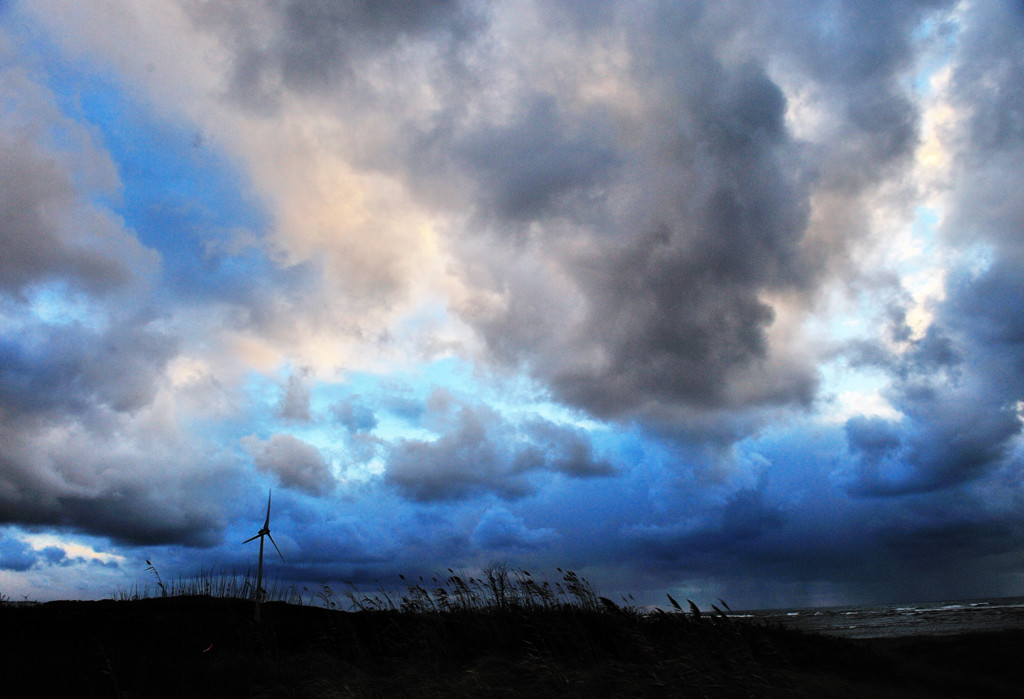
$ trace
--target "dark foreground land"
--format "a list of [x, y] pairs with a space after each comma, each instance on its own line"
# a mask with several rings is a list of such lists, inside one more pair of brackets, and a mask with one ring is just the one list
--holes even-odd
[[174, 597], [128, 601], [66, 602], [0, 607], [0, 661], [5, 697], [761, 697], [1024, 697], [1024, 630], [976, 635], [858, 642], [726, 619], [680, 613], [647, 615], [620, 609], [497, 609], [442, 613], [387, 611], [344, 612], [275, 602], [263, 605], [261, 623], [255, 623], [251, 601], [203, 597]]

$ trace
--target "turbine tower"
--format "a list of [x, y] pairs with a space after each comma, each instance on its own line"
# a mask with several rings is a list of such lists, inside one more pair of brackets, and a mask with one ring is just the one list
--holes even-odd
[[263, 595], [262, 580], [263, 564], [264, 542], [264, 536], [269, 537], [271, 542], [281, 558], [282, 562], [284, 562], [283, 556], [272, 537], [269, 526], [272, 491], [268, 491], [268, 502], [265, 522], [262, 529], [255, 535], [244, 541], [243, 545], [259, 537], [260, 543], [255, 596], [255, 620], [259, 622], [260, 614], [260, 603]]

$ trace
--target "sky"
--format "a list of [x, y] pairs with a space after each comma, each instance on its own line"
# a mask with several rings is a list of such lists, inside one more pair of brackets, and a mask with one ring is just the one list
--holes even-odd
[[10, 599], [101, 598], [153, 582], [147, 560], [167, 579], [253, 567], [268, 494], [274, 493], [271, 528], [284, 559], [267, 559], [268, 575], [310, 589], [390, 586], [404, 576], [477, 571], [498, 560], [557, 580], [557, 568], [576, 570], [606, 596], [663, 605], [666, 595], [739, 608], [875, 603], [1024, 594], [1024, 4], [1017, 1], [728, 0], [636, 1], [166, 0], [0, 1], [0, 593]]

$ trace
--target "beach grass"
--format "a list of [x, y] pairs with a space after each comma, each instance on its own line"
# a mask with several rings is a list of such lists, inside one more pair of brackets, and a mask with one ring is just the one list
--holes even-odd
[[[159, 597], [206, 597], [243, 600], [254, 599], [256, 582], [255, 572], [248, 568], [240, 572], [206, 569], [201, 569], [193, 573], [164, 581], [154, 564], [147, 560], [146, 571], [152, 575], [152, 580], [147, 584], [134, 583], [117, 588], [112, 592], [111, 599], [122, 601], [134, 601]], [[292, 604], [313, 604], [317, 596], [307, 590], [303, 591], [294, 585], [285, 585], [276, 580], [264, 581], [263, 599], [269, 601], [280, 601]]]
[[840, 697], [1012, 696], [1013, 676], [950, 678], [945, 669], [903, 646], [896, 652], [879, 653], [866, 643], [828, 637], [731, 617], [724, 604], [702, 611], [695, 603], [668, 598], [667, 611], [639, 608], [628, 597], [615, 601], [601, 596], [581, 575], [560, 568], [554, 580], [500, 563], [471, 576], [450, 569], [445, 575], [404, 579], [392, 589], [379, 584], [369, 593], [347, 584], [340, 594], [325, 584], [314, 590], [277, 585], [267, 589], [260, 621], [253, 620], [253, 578], [248, 572], [223, 574], [208, 571], [173, 581], [149, 570], [153, 585], [119, 590], [110, 601], [54, 602], [28, 607], [7, 604], [0, 609], [0, 658], [7, 678], [31, 688], [26, 696], [195, 697]]

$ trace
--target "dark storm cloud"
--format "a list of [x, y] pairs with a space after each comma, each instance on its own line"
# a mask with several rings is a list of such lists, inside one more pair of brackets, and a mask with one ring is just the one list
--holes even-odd
[[5, 413], [0, 439], [6, 446], [0, 457], [0, 522], [55, 526], [134, 544], [162, 544], [179, 543], [192, 546], [212, 546], [225, 523], [218, 494], [234, 487], [238, 471], [228, 462], [200, 453], [191, 445], [150, 432], [141, 442], [138, 427], [122, 416], [106, 422], [94, 415], [87, 418], [95, 424], [51, 416], [14, 417]]
[[[1024, 363], [1024, 349], [1020, 340], [992, 338], [991, 316], [979, 308], [969, 315], [957, 306], [964, 302], [975, 304], [985, 284], [978, 280], [959, 290], [956, 299], [951, 298], [924, 338], [911, 344], [911, 349], [883, 364], [894, 377], [886, 397], [903, 415], [898, 419], [855, 417], [846, 423], [847, 440], [854, 460], [842, 477], [851, 492], [869, 495], [895, 495], [940, 489], [979, 478], [1005, 465], [1013, 456], [1012, 442], [1022, 432], [1016, 404], [1024, 395], [1024, 383], [1018, 374]], [[1018, 324], [1013, 315], [999, 315], [997, 325]], [[1011, 291], [999, 284], [998, 297], [1004, 300]], [[1016, 269], [1015, 276], [1024, 273], [1024, 269]], [[1019, 280], [1008, 285], [1020, 287]]]
[[[786, 99], [757, 54], [735, 64], [721, 61], [714, 48], [721, 35], [740, 31], [739, 19], [721, 26], [701, 23], [701, 4], [669, 5], [626, 23], [626, 39], [633, 66], [620, 80], [635, 88], [640, 104], [634, 115], [611, 101], [586, 105], [540, 85], [511, 85], [503, 103], [508, 116], [495, 115], [482, 97], [495, 89], [486, 21], [464, 33], [465, 15], [446, 5], [409, 15], [384, 9], [377, 17], [348, 2], [271, 7], [276, 39], [253, 61], [236, 46], [241, 63], [262, 75], [279, 70], [284, 90], [316, 84], [329, 91], [352, 80], [328, 81], [322, 71], [354, 66], [367, 55], [388, 56], [395, 45], [363, 41], [368, 36], [416, 35], [444, 57], [430, 64], [429, 87], [446, 98], [428, 120], [401, 111], [401, 94], [363, 93], [362, 108], [370, 112], [390, 103], [400, 140], [360, 156], [367, 165], [398, 171], [434, 206], [469, 208], [474, 224], [456, 244], [467, 266], [484, 270], [479, 282], [503, 292], [508, 302], [501, 314], [464, 312], [464, 317], [482, 332], [494, 354], [511, 363], [525, 362], [565, 400], [603, 415], [622, 415], [667, 406], [712, 406], [806, 403], [815, 390], [815, 373], [773, 352], [765, 336], [775, 314], [762, 297], [767, 291], [807, 289], [815, 271], [800, 245], [807, 222], [810, 168], [785, 126]], [[579, 301], [577, 322], [562, 326], [550, 304], [560, 305], [566, 287]], [[596, 22], [574, 22], [564, 28], [574, 41], [588, 42], [609, 27]], [[849, 131], [891, 128], [891, 119], [871, 108], [876, 121]], [[541, 223], [521, 249], [524, 222]], [[521, 277], [509, 271], [517, 256], [523, 260]], [[358, 114], [361, 102], [353, 97], [344, 108]], [[551, 65], [570, 74], [579, 66]], [[486, 228], [485, 252], [476, 254]], [[771, 381], [749, 377], [772, 374]]]
[[344, 62], [348, 54], [389, 45], [404, 35], [414, 35], [440, 27], [447, 27], [457, 15], [460, 3], [456, 0], [429, 0], [411, 3], [400, 0], [316, 0], [312, 2], [294, 0], [283, 4], [282, 19], [283, 32], [280, 45], [280, 62], [282, 74], [287, 83], [308, 87], [321, 87], [331, 78], [333, 65]]
[[209, 498], [203, 503], [188, 502], [194, 494], [182, 494], [170, 500], [154, 492], [153, 484], [148, 481], [136, 484], [132, 488], [97, 496], [78, 496], [70, 495], [59, 498], [59, 509], [54, 517], [50, 515], [41, 523], [62, 525], [74, 530], [106, 536], [119, 541], [136, 545], [165, 545], [170, 544], [194, 547], [208, 547], [217, 544], [226, 523], [218, 503]]
[[[45, 373], [53, 367], [36, 366], [38, 373], [15, 375], [9, 370], [0, 375], [3, 400], [0, 409], [0, 443], [5, 444], [0, 460], [0, 522], [56, 525], [136, 543], [184, 543], [190, 545], [210, 545], [224, 522], [211, 495], [229, 484], [232, 465], [201, 452], [181, 436], [159, 434], [162, 425], [149, 425], [135, 413], [145, 413], [156, 389], [153, 375], [135, 373], [132, 365], [145, 359], [141, 352], [125, 363], [126, 373], [120, 376], [109, 364], [110, 356], [97, 360], [98, 367], [64, 366], [59, 373]], [[91, 386], [98, 372], [109, 379]], [[178, 487], [187, 481], [189, 493], [179, 492]], [[206, 469], [201, 474], [193, 471], [199, 463]], [[42, 394], [27, 398], [35, 388]]]
[[530, 476], [543, 472], [558, 473], [571, 477], [581, 478], [610, 475], [613, 471], [611, 464], [594, 457], [591, 447], [583, 434], [571, 428], [539, 420], [528, 423], [518, 430], [490, 407], [444, 403], [434, 409], [440, 414], [435, 417], [444, 433], [434, 441], [401, 439], [388, 446], [385, 482], [396, 487], [403, 496], [416, 501], [458, 500], [492, 493], [507, 499], [521, 498], [537, 488]]
[[[1015, 572], [1020, 563], [1021, 519], [1004, 490], [1019, 488], [991, 477], [982, 484], [950, 486], [942, 490], [867, 498], [847, 497], [834, 483], [833, 465], [842, 458], [829, 444], [842, 448], [841, 432], [808, 450], [808, 435], [797, 431], [781, 443], [759, 445], [770, 463], [753, 487], [739, 488], [723, 499], [712, 491], [667, 485], [668, 502], [678, 501], [673, 513], [662, 506], [640, 513], [638, 518], [651, 523], [623, 525], [615, 556], [662, 580], [710, 580], [727, 600], [752, 597], [785, 606], [800, 598], [804, 604], [829, 604], [833, 593], [847, 600], [894, 600], [927, 599], [949, 595], [976, 595], [985, 588], [1012, 595], [1017, 587]], [[827, 591], [824, 597], [815, 598], [815, 590]], [[1001, 495], [989, 493], [994, 486]]]
[[927, 565], [939, 566], [961, 559], [965, 556], [975, 557], [992, 556], [1016, 552], [1023, 541], [1019, 523], [989, 520], [977, 522], [967, 521], [948, 521], [932, 523], [913, 529], [895, 528], [885, 533], [884, 544], [892, 549], [900, 557], [921, 562]]
[[[897, 405], [906, 415], [900, 422], [875, 421], [876, 441], [866, 438], [862, 429], [851, 431], [851, 449], [856, 457], [857, 475], [849, 486], [854, 493], [878, 495], [928, 491], [977, 479], [1003, 464], [1004, 459], [1011, 456], [1009, 441], [1020, 433], [1020, 422], [1010, 406], [989, 397], [950, 391], [944, 387], [940, 394], [928, 391], [921, 397], [904, 397]], [[961, 403], [953, 404], [950, 393], [962, 399]]]
[[742, 559], [744, 551], [755, 551], [769, 545], [772, 530], [781, 528], [787, 522], [778, 507], [770, 504], [760, 490], [746, 489], [734, 492], [723, 505], [714, 509], [705, 521], [695, 523], [632, 527], [625, 533], [627, 538], [637, 541], [651, 555], [661, 560], [679, 562], [694, 557], [726, 558], [732, 555]]

